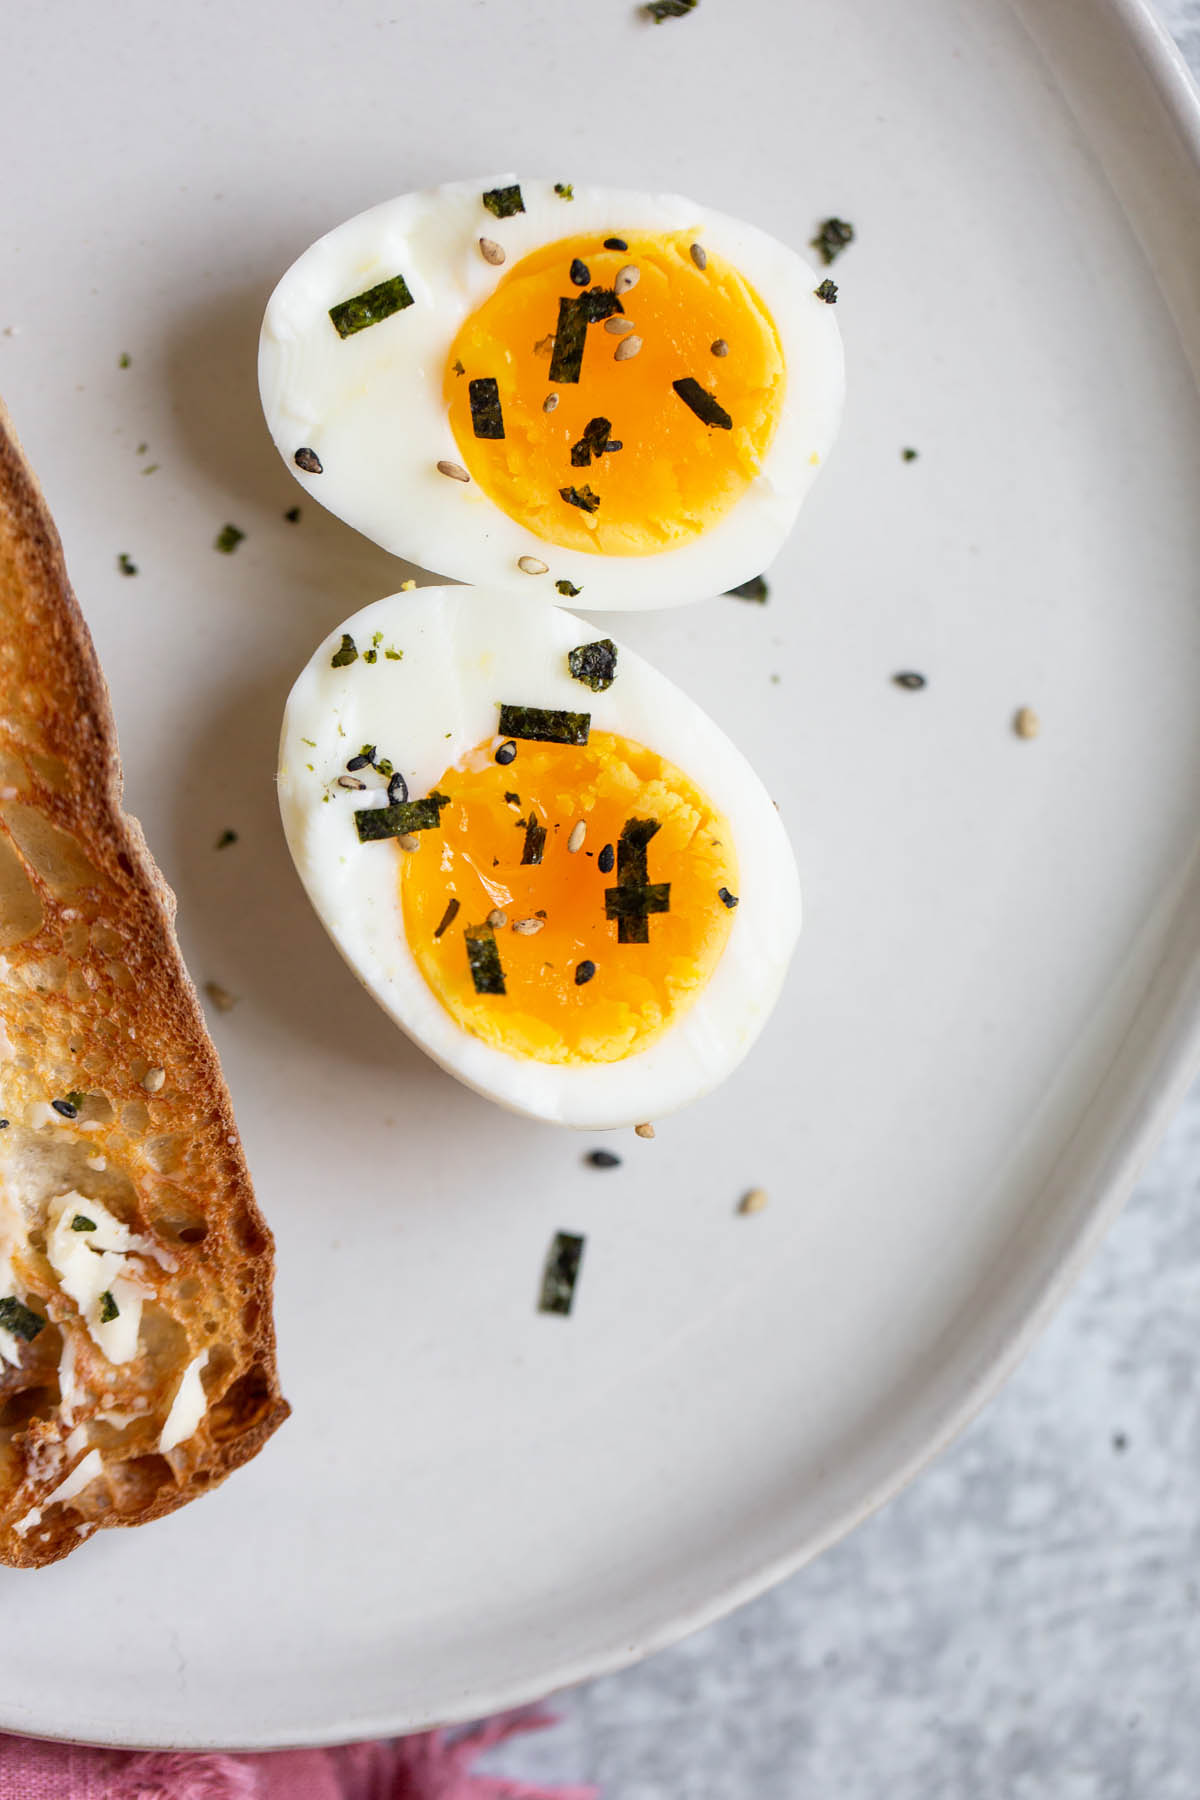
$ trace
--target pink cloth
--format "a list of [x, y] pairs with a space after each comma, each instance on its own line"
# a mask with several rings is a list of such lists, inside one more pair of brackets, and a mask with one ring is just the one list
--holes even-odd
[[596, 1800], [597, 1790], [588, 1787], [544, 1788], [471, 1772], [480, 1754], [519, 1732], [544, 1728], [553, 1722], [552, 1715], [533, 1709], [480, 1723], [462, 1732], [435, 1731], [406, 1738], [336, 1748], [255, 1754], [132, 1753], [48, 1743], [14, 1736], [0, 1736], [0, 1800]]

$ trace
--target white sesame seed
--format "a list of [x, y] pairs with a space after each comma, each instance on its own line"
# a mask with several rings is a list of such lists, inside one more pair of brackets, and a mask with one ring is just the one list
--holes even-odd
[[717, 338], [711, 345], [711, 353], [714, 357], [723, 358], [729, 354], [729, 347], [727, 341], [722, 338]]
[[1023, 739], [1031, 739], [1037, 736], [1040, 730], [1040, 719], [1036, 712], [1028, 707], [1021, 707], [1015, 715], [1013, 722], [1013, 728], [1017, 736]]
[[586, 821], [580, 820], [572, 828], [567, 841], [567, 851], [573, 854], [579, 851], [586, 839]]
[[550, 413], [556, 409], [559, 403], [559, 395], [556, 393], [550, 393], [543, 402], [543, 412]]
[[655, 1128], [653, 1124], [649, 1122], [646, 1122], [635, 1125], [635, 1135], [643, 1139], [653, 1139], [655, 1136]]
[[604, 322], [604, 330], [613, 335], [624, 335], [635, 330], [634, 322], [626, 317], [612, 316]]
[[528, 917], [514, 922], [512, 926], [514, 933], [527, 936], [536, 934], [544, 928], [545, 920], [535, 917]]
[[765, 1209], [768, 1203], [768, 1197], [766, 1191], [761, 1188], [753, 1188], [744, 1195], [738, 1205], [738, 1212], [744, 1215], [758, 1213]]
[[469, 482], [471, 478], [467, 470], [455, 462], [446, 460], [439, 460], [436, 466], [439, 473], [457, 481], [465, 483]]
[[141, 1085], [148, 1093], [155, 1093], [161, 1090], [165, 1084], [166, 1078], [165, 1069], [156, 1066], [148, 1069], [142, 1079]]
[[548, 572], [548, 565], [536, 557], [526, 555], [518, 559], [518, 568], [523, 572], [530, 575], [540, 575]]
[[366, 784], [356, 777], [348, 774], [344, 774], [338, 777], [338, 785], [346, 790], [360, 791], [365, 789]]
[[502, 930], [508, 925], [508, 916], [501, 908], [495, 908], [488, 914], [486, 924], [494, 930]]
[[398, 838], [399, 846], [407, 852], [414, 852], [420, 849], [420, 842], [419, 835], [415, 833], [403, 833]]
[[628, 360], [637, 355], [643, 346], [643, 339], [635, 334], [621, 339], [614, 352], [614, 360], [619, 361]]
[[488, 237], [479, 237], [479, 249], [485, 261], [490, 264], [496, 266], [503, 264], [506, 259], [506, 253], [500, 244]]
[[691, 258], [698, 269], [703, 270], [707, 267], [707, 253], [701, 244], [694, 242], [690, 247]]
[[629, 264], [623, 266], [618, 272], [614, 281], [614, 292], [619, 296], [629, 291], [636, 285], [640, 278], [640, 271], [636, 265]]

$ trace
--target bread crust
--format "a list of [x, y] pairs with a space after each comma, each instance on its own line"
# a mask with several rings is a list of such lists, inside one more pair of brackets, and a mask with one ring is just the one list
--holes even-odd
[[[184, 1505], [254, 1456], [289, 1413], [278, 1382], [272, 1312], [273, 1244], [255, 1199], [217, 1056], [174, 935], [175, 899], [154, 863], [140, 828], [122, 809], [122, 777], [107, 685], [66, 573], [61, 544], [41, 492], [0, 403], [0, 1117], [0, 1231], [6, 1217], [21, 1296], [48, 1324], [13, 1360], [0, 1358], [0, 1563], [29, 1568], [59, 1560], [99, 1528], [142, 1524]], [[102, 1354], [81, 1310], [62, 1288], [46, 1251], [46, 1206], [65, 1190], [100, 1201], [150, 1249], [135, 1265], [147, 1293], [138, 1349], [117, 1367]], [[161, 1430], [186, 1367], [204, 1353], [204, 1417], [183, 1443], [160, 1452]], [[52, 1506], [46, 1500], [83, 1458], [99, 1451], [103, 1468], [80, 1493]], [[88, 1096], [72, 1121], [50, 1106], [70, 1091]], [[64, 1384], [61, 1355], [74, 1342], [76, 1370]]]

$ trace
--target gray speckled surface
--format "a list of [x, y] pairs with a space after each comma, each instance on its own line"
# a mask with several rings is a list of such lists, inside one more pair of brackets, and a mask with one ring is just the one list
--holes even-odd
[[[960, 1441], [886, 1510], [803, 1572], [730, 1618], [628, 1672], [591, 1683], [561, 1698], [559, 1728], [514, 1746], [494, 1765], [530, 1777], [597, 1780], [607, 1800], [1004, 1800], [1199, 1800], [1200, 1780], [1200, 1088], [1196, 1089], [1083, 1281], [1016, 1376]], [[1199, 74], [1200, 0], [1176, 0], [1160, 9]]]

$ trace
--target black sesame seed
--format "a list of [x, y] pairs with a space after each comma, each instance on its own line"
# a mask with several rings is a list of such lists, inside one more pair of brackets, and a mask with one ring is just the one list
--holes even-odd
[[495, 754], [495, 763], [506, 766], [515, 760], [517, 753], [517, 744], [510, 738], [500, 745]]
[[583, 985], [589, 982], [594, 976], [596, 972], [596, 964], [590, 960], [584, 960], [577, 965], [574, 978], [576, 985]]
[[78, 1107], [70, 1101], [65, 1099], [55, 1099], [50, 1102], [53, 1109], [66, 1119], [73, 1120], [78, 1116]]
[[615, 853], [613, 844], [608, 843], [601, 850], [597, 859], [597, 868], [601, 873], [608, 874], [613, 870], [615, 863]]
[[726, 908], [731, 910], [739, 905], [739, 898], [731, 893], [727, 887], [723, 886], [718, 889], [718, 897], [722, 902]]
[[570, 266], [569, 275], [573, 284], [580, 287], [584, 287], [588, 285], [591, 279], [589, 267], [580, 258], [574, 258]]
[[626, 241], [618, 237], [612, 237], [605, 240], [603, 247], [607, 249], [624, 252], [628, 250], [628, 245]]
[[401, 772], [395, 771], [388, 780], [387, 799], [389, 805], [406, 803], [409, 798], [409, 790], [405, 779]]
[[584, 1159], [589, 1166], [600, 1169], [609, 1169], [619, 1167], [621, 1163], [621, 1158], [613, 1152], [601, 1149], [597, 1149], [588, 1153]]
[[323, 472], [323, 466], [316, 452], [308, 447], [302, 447], [294, 453], [294, 460], [297, 466], [305, 472], [315, 474]]
[[371, 746], [347, 761], [346, 768], [348, 772], [356, 772], [365, 767], [372, 766], [375, 753], [375, 747]]
[[924, 688], [927, 684], [927, 678], [915, 671], [906, 671], [894, 675], [892, 679], [895, 685], [911, 691], [916, 691]]

